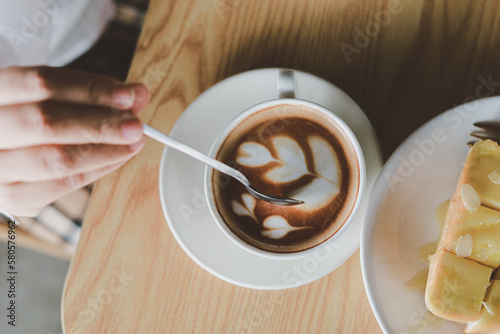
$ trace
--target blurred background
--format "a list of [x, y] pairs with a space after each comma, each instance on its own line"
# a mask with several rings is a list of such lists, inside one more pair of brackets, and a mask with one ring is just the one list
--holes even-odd
[[[60, 312], [62, 291], [69, 264], [79, 239], [81, 228], [92, 187], [89, 186], [65, 197], [45, 209], [35, 218], [19, 219], [20, 224], [16, 229], [16, 260], [17, 264], [16, 327], [9, 326], [6, 321], [0, 321], [0, 333], [33, 334], [57, 334], [62, 333]], [[66, 67], [72, 69], [95, 73], [112, 77], [122, 81], [126, 79], [148, 5], [149, 0], [114, 0], [116, 7], [116, 16], [93, 47]], [[0, 225], [0, 268], [7, 268], [7, 225], [3, 221]], [[0, 281], [0, 289], [2, 293], [8, 291], [7, 281], [3, 277]], [[6, 310], [8, 298], [0, 298], [1, 309]]]

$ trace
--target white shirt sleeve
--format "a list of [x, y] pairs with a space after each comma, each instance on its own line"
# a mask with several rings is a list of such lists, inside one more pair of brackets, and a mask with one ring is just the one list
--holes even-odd
[[114, 14], [115, 9], [112, 0], [0, 0], [0, 49], [0, 68], [17, 65], [22, 66], [44, 65], [63, 66], [76, 58], [89, 49], [98, 38]]

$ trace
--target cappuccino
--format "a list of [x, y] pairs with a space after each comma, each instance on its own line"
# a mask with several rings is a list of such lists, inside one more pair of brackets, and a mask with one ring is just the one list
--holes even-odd
[[211, 181], [214, 200], [217, 211], [226, 225], [239, 239], [252, 246], [262, 250], [277, 253], [291, 253], [303, 251], [319, 245], [334, 235], [345, 223], [354, 209], [359, 192], [361, 174], [358, 156], [354, 147], [344, 130], [336, 121], [313, 107], [299, 104], [280, 104], [253, 113], [238, 124], [223, 141], [216, 155], [217, 159], [241, 171], [255, 188], [265, 193], [290, 197], [304, 201], [304, 204], [293, 206], [279, 206], [255, 198], [248, 193], [242, 184], [214, 170]]

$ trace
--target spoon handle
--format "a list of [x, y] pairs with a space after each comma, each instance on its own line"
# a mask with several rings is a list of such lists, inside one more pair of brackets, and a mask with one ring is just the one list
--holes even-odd
[[236, 179], [246, 185], [250, 185], [247, 179], [242, 173], [235, 169], [215, 159], [211, 158], [187, 145], [178, 141], [171, 137], [149, 126], [144, 124], [143, 127], [143, 131], [145, 135], [162, 143], [167, 146], [184, 153], [198, 160], [215, 169]]
[[215, 159], [211, 158], [187, 145], [178, 141], [167, 135], [147, 125], [143, 125], [143, 131], [145, 135], [162, 143], [174, 149], [184, 153], [194, 158], [219, 171], [234, 178], [243, 184], [252, 195], [256, 197], [275, 204], [282, 205], [295, 205], [304, 203], [303, 201], [281, 196], [274, 196], [262, 193], [253, 188], [248, 180], [241, 172]]

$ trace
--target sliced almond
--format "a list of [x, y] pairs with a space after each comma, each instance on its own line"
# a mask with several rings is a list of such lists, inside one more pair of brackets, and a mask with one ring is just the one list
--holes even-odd
[[469, 234], [465, 234], [459, 238], [455, 251], [456, 251], [456, 255], [462, 257], [468, 257], [471, 255], [473, 248], [473, 240], [471, 235]]
[[484, 308], [489, 312], [487, 313], [494, 314], [495, 316], [496, 312], [496, 308], [495, 305], [492, 304], [488, 302], [483, 302], [483, 304]]
[[496, 184], [500, 184], [500, 167], [499, 167], [489, 174], [488, 177], [490, 180], [492, 182]]
[[463, 202], [465, 206], [469, 212], [472, 212], [478, 209], [481, 203], [480, 199], [477, 193], [473, 187], [471, 185], [467, 184], [463, 184], [461, 188], [461, 195]]

